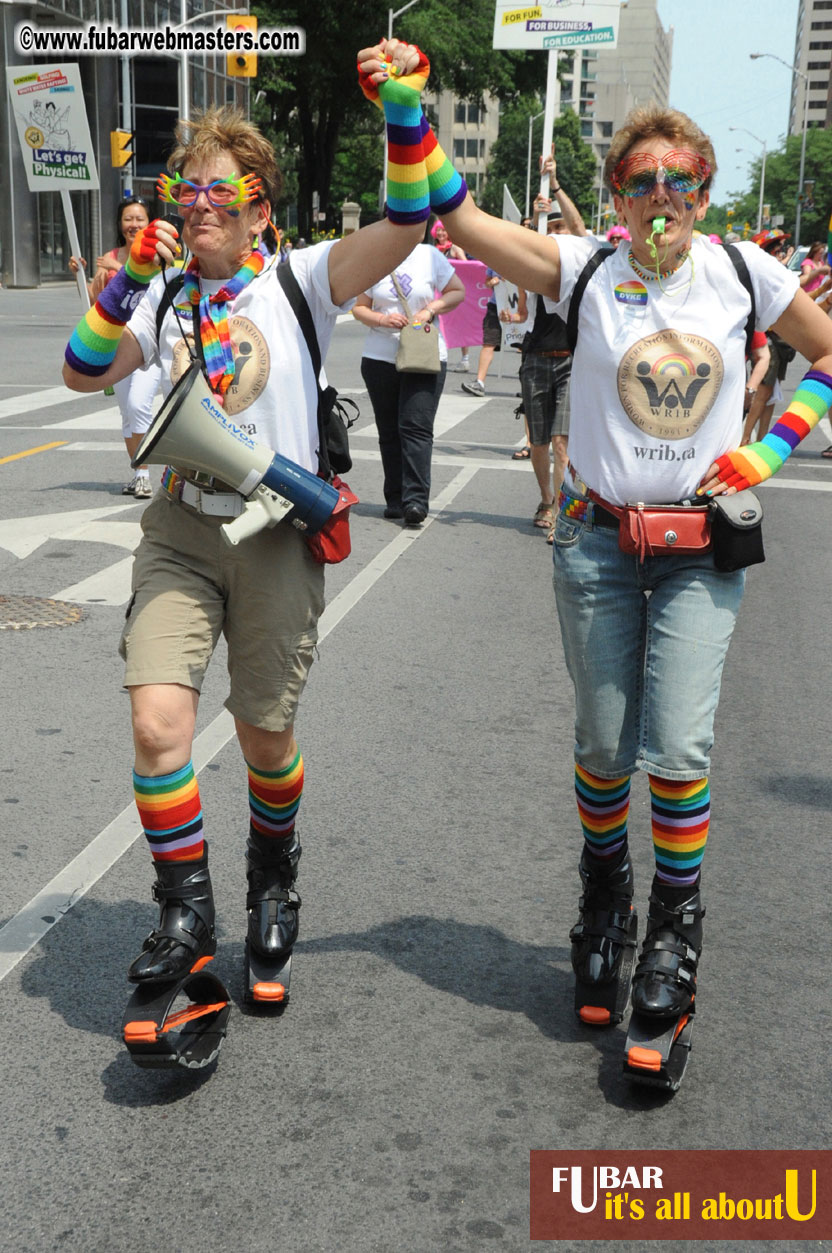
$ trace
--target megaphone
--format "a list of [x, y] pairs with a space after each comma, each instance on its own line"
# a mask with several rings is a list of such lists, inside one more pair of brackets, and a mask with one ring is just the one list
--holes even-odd
[[218, 477], [247, 498], [242, 515], [221, 527], [224, 539], [231, 545], [285, 519], [312, 536], [327, 523], [341, 497], [334, 487], [296, 463], [256, 442], [228, 418], [212, 393], [199, 363], [195, 361], [176, 383], [131, 460], [134, 469], [143, 464], [173, 464]]

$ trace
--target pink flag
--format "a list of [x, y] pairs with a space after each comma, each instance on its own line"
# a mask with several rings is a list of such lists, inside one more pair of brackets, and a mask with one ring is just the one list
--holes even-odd
[[465, 300], [450, 313], [440, 316], [440, 328], [448, 348], [482, 345], [482, 324], [486, 306], [493, 293], [486, 285], [486, 265], [474, 260], [454, 261], [450, 262], [467, 290]]

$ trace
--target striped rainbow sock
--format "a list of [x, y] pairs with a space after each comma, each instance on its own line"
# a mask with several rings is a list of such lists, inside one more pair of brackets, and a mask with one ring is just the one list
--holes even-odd
[[596, 858], [608, 858], [618, 853], [627, 846], [627, 834], [630, 788], [630, 777], [625, 776], [611, 780], [599, 778], [576, 763], [575, 770], [575, 786], [578, 809], [586, 844], [586, 850]]
[[651, 818], [657, 878], [671, 886], [685, 887], [695, 884], [698, 878], [708, 836], [710, 813], [710, 794], [708, 777], [686, 782], [672, 781], [649, 775], [651, 799]]
[[304, 786], [304, 769], [302, 757], [299, 748], [294, 759], [285, 769], [274, 772], [258, 770], [247, 762], [249, 786], [249, 804], [252, 830], [261, 836], [280, 839], [288, 839], [294, 834], [295, 822]]
[[179, 770], [163, 776], [145, 777], [133, 772], [134, 793], [138, 810], [154, 861], [166, 862], [199, 860], [203, 855], [203, 825], [199, 789], [191, 761]]

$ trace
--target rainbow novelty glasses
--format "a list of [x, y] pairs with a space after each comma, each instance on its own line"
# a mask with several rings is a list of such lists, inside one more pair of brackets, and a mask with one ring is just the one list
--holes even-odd
[[711, 174], [711, 168], [705, 159], [692, 150], [674, 150], [665, 153], [660, 159], [648, 153], [638, 153], [627, 155], [616, 165], [611, 178], [612, 189], [623, 197], [636, 198], [649, 194], [656, 184], [662, 184], [669, 190], [684, 194], [697, 191]]
[[200, 185], [184, 179], [178, 173], [172, 178], [165, 173], [161, 173], [157, 182], [157, 193], [163, 201], [185, 208], [192, 208], [196, 203], [201, 192], [204, 192], [209, 203], [214, 208], [230, 209], [257, 199], [262, 195], [262, 183], [259, 177], [253, 174], [248, 174], [240, 178], [235, 176], [215, 181], [208, 185]]

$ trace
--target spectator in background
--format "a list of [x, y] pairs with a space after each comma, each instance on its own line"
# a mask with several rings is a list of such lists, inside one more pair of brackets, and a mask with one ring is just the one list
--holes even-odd
[[[373, 407], [384, 474], [385, 518], [403, 518], [406, 526], [419, 526], [428, 515], [434, 423], [446, 376], [447, 347], [439, 330], [440, 370], [439, 374], [399, 373], [395, 364], [401, 329], [409, 322], [391, 276], [386, 276], [358, 297], [351, 313], [368, 331], [362, 351], [361, 371]], [[414, 322], [434, 322], [439, 315], [450, 312], [466, 299], [464, 285], [441, 250], [420, 243], [394, 271], [406, 298]]]
[[829, 275], [831, 271], [830, 266], [824, 261], [826, 247], [821, 241], [815, 241], [810, 247], [807, 255], [801, 264], [800, 271], [800, 285], [807, 294], [811, 294], [821, 287], [825, 276]]
[[[566, 472], [570, 408], [570, 389], [572, 362], [565, 321], [556, 314], [545, 309], [543, 300], [537, 295], [520, 289], [517, 312], [506, 316], [503, 320], [523, 322], [531, 317], [532, 327], [525, 335], [522, 346], [522, 360], [519, 373], [533, 468], [541, 496], [532, 520], [533, 526], [546, 531], [548, 544], [553, 542], [555, 499]], [[543, 172], [549, 175], [550, 185], [558, 206], [557, 212], [549, 212], [552, 201], [540, 195], [535, 200], [535, 212], [548, 212], [547, 234], [586, 236], [586, 228], [580, 213], [558, 181], [556, 161], [553, 154], [542, 163]], [[613, 227], [613, 231], [623, 232], [628, 240], [627, 228]]]
[[482, 397], [485, 393], [485, 380], [494, 355], [501, 347], [502, 332], [497, 310], [495, 289], [502, 280], [492, 269], [487, 268], [486, 273], [485, 286], [489, 289], [490, 293], [482, 323], [482, 346], [479, 358], [477, 376], [475, 380], [462, 382], [461, 389], [472, 396]]
[[609, 244], [617, 249], [623, 240], [629, 242], [631, 238], [630, 234], [626, 227], [621, 225], [614, 225], [607, 233], [606, 237]]
[[[128, 456], [132, 460], [152, 419], [152, 404], [159, 387], [161, 370], [154, 362], [143, 366], [128, 377], [114, 384], [112, 391], [116, 398], [121, 418], [123, 436]], [[112, 250], [97, 258], [93, 280], [87, 284], [90, 301], [94, 303], [109, 283], [124, 266], [136, 236], [149, 225], [150, 220], [147, 204], [141, 197], [133, 196], [124, 200], [118, 205], [116, 217], [117, 244]], [[144, 465], [137, 468], [135, 475], [122, 487], [122, 494], [145, 500], [152, 497], [149, 467]], [[73, 256], [69, 261], [73, 273], [77, 271], [79, 262]], [[79, 264], [86, 269], [86, 263], [82, 257]]]
[[[463, 261], [468, 259], [463, 249], [452, 243], [449, 235], [441, 220], [437, 218], [430, 231], [436, 247], [449, 262], [454, 260]], [[462, 346], [460, 350], [460, 362], [454, 367], [448, 367], [457, 372], [466, 373], [470, 371], [469, 346]]]

